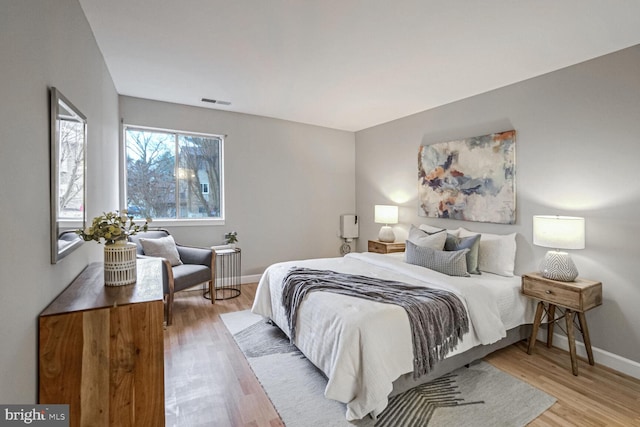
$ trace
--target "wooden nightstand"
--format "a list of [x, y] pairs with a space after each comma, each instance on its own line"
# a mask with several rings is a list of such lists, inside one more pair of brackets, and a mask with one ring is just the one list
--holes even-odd
[[381, 242], [377, 240], [368, 240], [368, 252], [372, 252], [384, 254], [399, 252], [405, 252], [405, 242], [395, 242], [391, 243]]
[[[537, 273], [529, 273], [522, 276], [522, 294], [540, 300], [537, 307], [532, 331], [528, 346], [528, 354], [532, 354], [543, 313], [546, 312], [548, 321], [547, 340], [547, 346], [552, 347], [553, 331], [554, 323], [565, 317], [566, 329], [571, 359], [572, 373], [578, 375], [574, 330], [574, 313], [577, 313], [579, 323], [577, 327], [583, 338], [590, 366], [595, 364], [592, 351], [586, 319], [584, 313], [592, 308], [602, 304], [602, 283], [594, 281], [578, 278], [573, 282], [565, 282], [548, 279]], [[564, 311], [563, 315], [556, 318], [556, 307]]]

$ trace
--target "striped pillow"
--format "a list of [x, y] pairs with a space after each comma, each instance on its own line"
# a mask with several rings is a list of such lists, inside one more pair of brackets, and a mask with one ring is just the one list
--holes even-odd
[[441, 251], [426, 247], [421, 247], [416, 245], [407, 239], [405, 257], [407, 263], [420, 266], [452, 276], [470, 277], [467, 268], [466, 255], [469, 249], [464, 249], [456, 251]]

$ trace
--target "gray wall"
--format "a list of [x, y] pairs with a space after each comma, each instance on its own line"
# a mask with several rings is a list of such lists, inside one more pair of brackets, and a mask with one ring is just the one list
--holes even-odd
[[88, 117], [88, 214], [92, 216], [117, 204], [118, 100], [114, 86], [81, 8], [77, 0], [36, 1], [4, 0], [0, 17], [0, 94], [0, 128], [2, 132], [0, 152], [0, 216], [3, 220], [0, 240], [0, 348], [0, 400], [3, 404], [35, 402], [37, 393], [37, 318], [39, 313], [76, 277], [89, 261], [99, 255], [99, 247], [86, 244], [55, 265], [50, 265], [49, 224], [49, 86], [55, 86]]
[[[366, 250], [366, 238], [376, 238], [380, 226], [373, 223], [374, 204], [398, 204], [400, 208], [400, 224], [396, 228], [399, 241], [405, 238], [408, 225], [424, 223], [450, 228], [464, 227], [473, 230], [503, 234], [517, 232], [518, 247], [516, 273], [534, 272], [547, 249], [532, 246], [532, 216], [536, 214], [556, 214], [586, 217], [586, 250], [571, 251], [581, 276], [603, 282], [604, 304], [587, 314], [593, 346], [640, 363], [640, 285], [636, 276], [637, 257], [640, 253], [639, 237], [640, 183], [637, 173], [640, 150], [640, 45], [552, 73], [362, 131], [356, 133], [356, 181], [357, 211], [361, 219], [361, 238], [358, 243], [359, 250]], [[485, 134], [511, 129], [517, 130], [517, 224], [500, 225], [418, 217], [417, 193], [417, 153], [420, 145]]]
[[223, 243], [225, 231], [238, 231], [238, 246], [242, 248], [242, 275], [261, 274], [268, 265], [283, 260], [338, 256], [342, 241], [337, 237], [340, 214], [355, 212], [355, 137], [353, 133], [258, 116], [180, 105], [120, 96], [120, 109], [124, 122], [128, 124], [226, 135], [224, 153], [226, 224], [218, 226], [167, 226], [178, 242], [207, 246]]

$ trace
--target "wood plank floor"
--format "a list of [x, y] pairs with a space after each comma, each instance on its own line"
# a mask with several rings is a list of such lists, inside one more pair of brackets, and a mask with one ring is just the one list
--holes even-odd
[[[167, 426], [264, 427], [284, 426], [249, 366], [219, 317], [221, 313], [250, 309], [257, 285], [242, 285], [242, 296], [212, 304], [202, 297], [202, 291], [190, 291], [177, 293], [174, 305], [174, 324], [165, 330], [165, 385]], [[502, 370], [556, 397], [558, 402], [529, 425], [534, 427], [553, 426], [640, 426], [640, 381], [597, 365], [593, 367], [583, 360], [579, 361], [579, 377], [571, 375], [569, 353], [555, 348], [548, 349], [543, 343], [538, 344], [532, 356], [527, 355], [524, 343], [518, 343], [490, 355], [485, 360]]]

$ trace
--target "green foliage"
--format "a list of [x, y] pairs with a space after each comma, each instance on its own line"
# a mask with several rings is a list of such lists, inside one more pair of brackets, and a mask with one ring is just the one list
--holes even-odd
[[231, 231], [233, 232], [229, 232], [224, 235], [226, 243], [229, 244], [235, 243], [238, 242], [237, 233], [236, 231]]
[[134, 217], [126, 215], [128, 211], [124, 210], [120, 213], [120, 211], [103, 213], [103, 215], [94, 218], [91, 225], [83, 230], [76, 230], [76, 233], [85, 241], [89, 241], [93, 240], [100, 243], [102, 238], [106, 244], [111, 244], [121, 240], [126, 240], [128, 236], [137, 234], [140, 231], [147, 231], [149, 222], [152, 222], [151, 218], [146, 219], [144, 225], [139, 225], [134, 222]]

